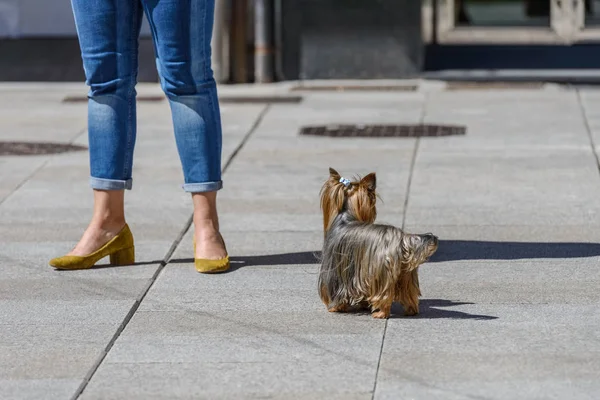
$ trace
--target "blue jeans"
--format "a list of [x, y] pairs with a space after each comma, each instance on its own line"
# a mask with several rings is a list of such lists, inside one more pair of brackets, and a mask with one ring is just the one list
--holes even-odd
[[161, 86], [170, 104], [176, 142], [185, 180], [183, 187], [186, 192], [206, 192], [219, 190], [222, 186], [221, 173], [222, 132], [216, 85], [211, 67], [211, 41], [214, 12], [214, 0], [72, 0], [73, 9], [87, 84], [90, 88], [88, 96], [88, 121], [91, 185], [93, 189], [108, 190], [131, 189], [134, 146], [136, 141], [136, 89], [138, 66], [138, 39], [144, 12], [150, 24]]

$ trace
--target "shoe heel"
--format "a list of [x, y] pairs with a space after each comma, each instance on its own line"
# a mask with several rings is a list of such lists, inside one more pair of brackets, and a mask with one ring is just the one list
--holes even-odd
[[135, 247], [131, 247], [126, 249], [120, 250], [110, 255], [110, 261], [111, 265], [120, 266], [127, 265], [131, 265], [135, 263]]

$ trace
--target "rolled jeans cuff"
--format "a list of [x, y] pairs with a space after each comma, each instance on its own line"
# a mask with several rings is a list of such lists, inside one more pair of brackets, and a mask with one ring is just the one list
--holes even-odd
[[124, 189], [131, 190], [132, 188], [132, 179], [124, 180], [119, 180], [107, 179], [91, 177], [90, 180], [90, 185], [92, 189], [101, 190], [126, 190]]
[[196, 193], [211, 192], [220, 190], [223, 186], [222, 181], [215, 181], [217, 182], [195, 183], [190, 183], [181, 185], [185, 192]]

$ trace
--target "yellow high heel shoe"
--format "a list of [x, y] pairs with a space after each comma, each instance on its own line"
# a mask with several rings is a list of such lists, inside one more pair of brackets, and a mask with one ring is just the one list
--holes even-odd
[[104, 257], [109, 256], [111, 265], [117, 266], [134, 264], [135, 260], [135, 253], [133, 236], [127, 224], [126, 224], [122, 230], [112, 239], [98, 250], [86, 256], [65, 256], [52, 259], [49, 264], [56, 269], [65, 270], [88, 269]]
[[202, 273], [216, 273], [223, 272], [227, 271], [230, 267], [230, 263], [228, 255], [223, 258], [219, 259], [201, 259], [195, 258], [196, 242], [194, 235], [193, 239], [194, 261], [197, 272]]

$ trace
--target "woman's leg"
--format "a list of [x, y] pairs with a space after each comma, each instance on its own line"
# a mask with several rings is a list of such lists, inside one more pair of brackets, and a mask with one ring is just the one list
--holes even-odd
[[120, 190], [110, 191], [94, 190], [94, 204], [93, 213], [91, 221], [79, 242], [75, 247], [68, 255], [84, 256], [94, 252], [118, 234], [125, 225], [124, 204], [124, 191]]
[[117, 234], [125, 226], [124, 205], [124, 189], [131, 189], [132, 162], [136, 135], [136, 118], [135, 85], [137, 81], [138, 59], [138, 39], [143, 11], [138, 0], [72, 0], [73, 9], [87, 84], [90, 89], [88, 95], [88, 126], [90, 165], [90, 184], [94, 192], [94, 207], [92, 219], [81, 240], [69, 255], [86, 255], [96, 250]]
[[192, 194], [194, 207], [194, 217], [196, 244], [196, 258], [209, 259], [219, 259], [226, 256], [226, 249], [220, 234], [216, 204], [216, 192], [222, 187], [221, 174], [221, 154], [222, 138], [220, 114], [216, 86], [211, 67], [211, 50], [210, 46], [213, 22], [214, 0], [142, 0], [152, 31], [157, 55], [157, 66], [161, 79], [162, 87], [170, 103], [176, 141], [185, 179], [184, 190]]
[[195, 258], [206, 259], [219, 259], [225, 257], [227, 254], [224, 243], [219, 231], [219, 226], [216, 199], [217, 195], [216, 191], [201, 193], [195, 193], [192, 195], [194, 208], [194, 223], [196, 243], [196, 251]]

